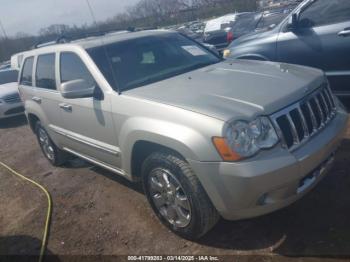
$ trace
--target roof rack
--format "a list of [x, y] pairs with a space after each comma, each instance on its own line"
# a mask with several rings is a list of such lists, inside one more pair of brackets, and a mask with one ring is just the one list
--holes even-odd
[[32, 49], [36, 49], [39, 48], [53, 45], [58, 44], [62, 44], [91, 37], [97, 37], [106, 35], [110, 33], [121, 32], [121, 31], [130, 32], [134, 32], [137, 30], [133, 27], [129, 27], [126, 29], [114, 29], [102, 31], [96, 31], [77, 34], [70, 36], [62, 35], [52, 41], [46, 42], [41, 41], [34, 45]]

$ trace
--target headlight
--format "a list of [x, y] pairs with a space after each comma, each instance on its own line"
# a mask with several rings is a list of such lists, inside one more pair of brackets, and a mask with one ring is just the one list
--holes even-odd
[[227, 58], [231, 55], [231, 51], [229, 49], [225, 49], [223, 52], [223, 58]]
[[[262, 149], [266, 149], [270, 148], [274, 146], [278, 143], [279, 139], [273, 126], [269, 118], [265, 117], [260, 117], [255, 120], [250, 122], [242, 121], [237, 121], [230, 125], [226, 130], [225, 139], [229, 149], [226, 148], [224, 156], [220, 151], [221, 149], [220, 147], [219, 149], [214, 140], [216, 147], [224, 160], [231, 161], [236, 161], [245, 158], [250, 157], [254, 155]], [[231, 149], [231, 158], [227, 158], [228, 154], [227, 151]]]

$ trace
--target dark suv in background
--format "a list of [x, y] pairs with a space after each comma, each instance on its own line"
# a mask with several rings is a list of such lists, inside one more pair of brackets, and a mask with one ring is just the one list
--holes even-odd
[[273, 29], [247, 35], [240, 38], [232, 43], [224, 53], [226, 57], [244, 59], [266, 60], [305, 65], [322, 69], [326, 72], [332, 88], [336, 95], [340, 97], [350, 97], [350, 0], [307, 0], [301, 4], [283, 21]]

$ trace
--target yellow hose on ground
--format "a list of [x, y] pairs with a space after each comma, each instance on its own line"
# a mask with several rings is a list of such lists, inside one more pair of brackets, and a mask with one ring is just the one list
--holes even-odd
[[33, 184], [42, 190], [45, 194], [47, 196], [48, 206], [46, 218], [45, 227], [43, 235], [42, 243], [40, 251], [39, 260], [39, 262], [42, 262], [44, 255], [46, 249], [48, 232], [51, 216], [52, 203], [50, 194], [49, 193], [43, 186], [36, 182], [20, 174], [2, 162], [0, 160], [0, 165], [4, 167], [6, 169], [11, 173], [19, 177], [24, 180], [29, 182]]

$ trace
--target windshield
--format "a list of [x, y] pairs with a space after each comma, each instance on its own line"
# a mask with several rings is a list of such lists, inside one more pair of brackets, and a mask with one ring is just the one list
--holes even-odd
[[105, 46], [101, 46], [87, 50], [90, 55], [111, 86], [116, 90], [123, 91], [158, 81], [202, 67], [219, 62], [221, 59], [197, 43], [179, 34], [173, 33], [166, 33], [161, 35], [142, 37], [119, 42]]
[[7, 70], [5, 71], [0, 71], [0, 85], [7, 84], [5, 83], [17, 82], [18, 80], [18, 71], [16, 70]]
[[235, 36], [236, 33], [236, 36], [241, 36], [241, 35], [252, 31], [255, 29], [256, 25], [259, 21], [261, 18], [261, 14], [257, 13], [259, 14], [251, 13], [253, 14], [246, 14], [239, 16], [239, 17], [236, 22], [231, 24], [230, 26], [232, 31]]

